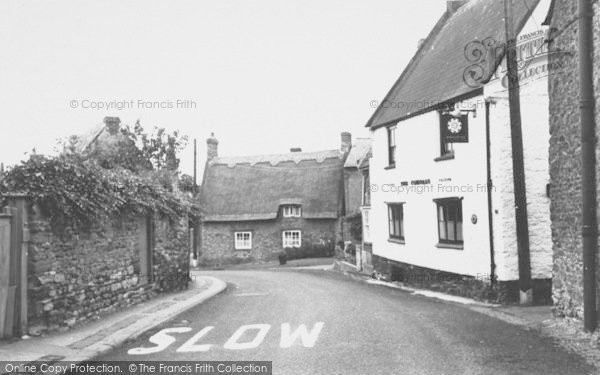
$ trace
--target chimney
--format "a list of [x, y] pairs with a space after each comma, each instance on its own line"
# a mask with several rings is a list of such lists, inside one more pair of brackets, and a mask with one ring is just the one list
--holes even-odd
[[290, 152], [294, 153], [301, 152], [302, 152], [302, 149], [298, 147], [293, 147], [295, 148], [290, 148]]
[[119, 117], [113, 117], [106, 116], [103, 120], [104, 123], [107, 128], [110, 135], [115, 135], [118, 133], [120, 126], [121, 121]]
[[215, 137], [213, 132], [211, 135], [207, 140], [207, 160], [209, 161], [213, 159], [214, 158], [218, 157], [218, 141]]
[[349, 152], [352, 146], [352, 138], [351, 133], [347, 132], [342, 132], [341, 135], [341, 151], [345, 153]]
[[461, 6], [468, 2], [468, 0], [447, 0], [447, 9], [448, 13], [452, 14], [456, 12]]

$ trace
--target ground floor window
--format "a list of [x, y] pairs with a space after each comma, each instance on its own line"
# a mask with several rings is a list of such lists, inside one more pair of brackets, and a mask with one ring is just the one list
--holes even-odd
[[462, 206], [462, 198], [445, 198], [436, 200], [437, 207], [438, 225], [439, 243], [444, 244], [448, 244], [463, 245], [463, 229]]
[[388, 206], [389, 238], [393, 239], [404, 240], [404, 236], [403, 219], [404, 218], [403, 211], [403, 203], [389, 203]]
[[252, 247], [252, 233], [250, 232], [235, 232], [235, 249], [238, 250], [244, 250], [251, 249]]
[[283, 231], [282, 235], [283, 245], [284, 248], [295, 247], [300, 247], [301, 245], [301, 231], [297, 230], [291, 230], [287, 231]]

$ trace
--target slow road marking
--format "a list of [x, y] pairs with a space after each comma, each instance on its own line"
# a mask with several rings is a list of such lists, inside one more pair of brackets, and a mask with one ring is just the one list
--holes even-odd
[[[223, 348], [229, 350], [243, 350], [257, 348], [264, 340], [271, 329], [271, 325], [267, 324], [252, 324], [239, 327], [223, 345]], [[282, 323], [280, 333], [280, 348], [291, 348], [299, 339], [303, 347], [308, 348], [312, 348], [315, 344], [324, 326], [324, 322], [318, 322], [313, 325], [312, 329], [309, 330], [305, 324], [301, 324], [293, 331], [290, 323]], [[128, 355], [144, 355], [162, 352], [176, 342], [178, 339], [171, 334], [187, 333], [192, 331], [192, 327], [174, 327], [163, 329], [150, 337], [149, 342], [156, 345], [149, 347], [141, 347], [133, 348], [128, 350]], [[214, 326], [207, 326], [199, 331], [181, 345], [176, 351], [177, 353], [206, 352], [216, 345], [208, 343], [199, 343], [205, 336], [215, 328]], [[253, 338], [243, 342], [239, 340], [246, 334]]]

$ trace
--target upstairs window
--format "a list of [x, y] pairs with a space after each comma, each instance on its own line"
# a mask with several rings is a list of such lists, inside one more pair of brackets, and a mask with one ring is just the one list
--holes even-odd
[[283, 246], [284, 248], [299, 247], [301, 246], [301, 231], [297, 230], [291, 230], [287, 231], [283, 231], [282, 234], [282, 238]]
[[404, 240], [403, 215], [403, 203], [388, 204], [388, 212], [389, 234], [389, 239]]
[[285, 205], [287, 206], [283, 206], [283, 217], [301, 217], [301, 206], [297, 205]]
[[234, 233], [235, 239], [235, 249], [238, 250], [248, 250], [252, 248], [252, 233], [250, 232], [236, 232]]
[[435, 201], [437, 205], [438, 226], [439, 242], [440, 244], [463, 245], [463, 228], [462, 205], [462, 198], [443, 198]]
[[395, 137], [396, 127], [395, 126], [387, 128], [388, 142], [388, 165], [391, 166], [395, 166], [396, 158], [396, 141]]

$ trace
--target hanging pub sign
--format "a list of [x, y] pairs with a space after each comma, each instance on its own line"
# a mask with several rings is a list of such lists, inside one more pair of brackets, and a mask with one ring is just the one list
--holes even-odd
[[468, 114], [464, 115], [455, 116], [449, 113], [440, 113], [440, 130], [441, 134], [442, 142], [447, 143], [468, 143]]

